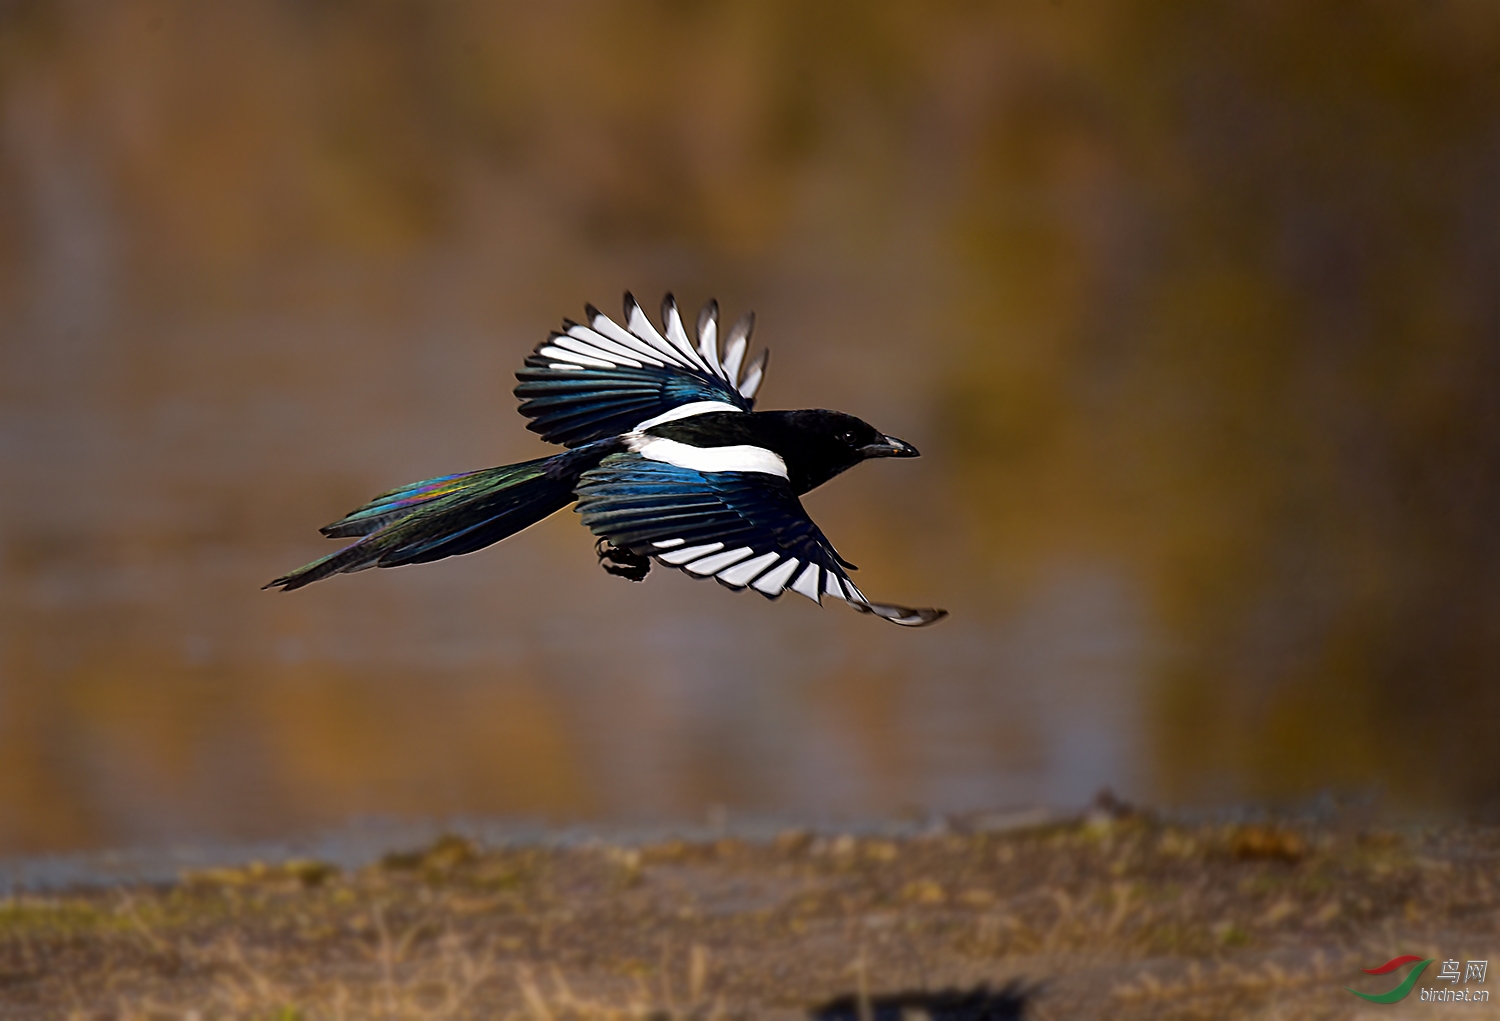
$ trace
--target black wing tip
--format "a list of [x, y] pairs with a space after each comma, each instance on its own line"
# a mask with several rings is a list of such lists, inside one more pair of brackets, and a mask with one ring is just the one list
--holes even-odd
[[711, 298], [704, 305], [698, 314], [697, 325], [697, 334], [701, 337], [710, 321], [717, 323], [719, 312], [719, 307], [716, 299]]
[[913, 608], [895, 605], [870, 602], [851, 602], [850, 605], [861, 612], [873, 614], [894, 624], [907, 627], [927, 627], [950, 615], [947, 610], [939, 608]]
[[632, 310], [641, 308], [638, 301], [630, 290], [626, 290], [623, 295], [624, 315], [628, 325]]
[[917, 608], [891, 607], [902, 612], [900, 617], [888, 616], [884, 618], [898, 625], [912, 627], [925, 627], [935, 623], [949, 616], [949, 610], [938, 608]]
[[734, 323], [726, 336], [732, 341], [737, 338], [743, 337], [747, 343], [753, 332], [756, 318], [753, 310], [746, 310]]
[[[590, 323], [603, 316], [598, 308], [591, 303], [586, 302], [584, 307], [586, 316]], [[627, 291], [627, 300], [629, 295]]]

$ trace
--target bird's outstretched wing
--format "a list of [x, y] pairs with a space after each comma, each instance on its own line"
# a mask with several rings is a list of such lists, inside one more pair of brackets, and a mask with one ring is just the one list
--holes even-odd
[[706, 411], [750, 411], [764, 373], [766, 351], [741, 370], [754, 319], [748, 312], [728, 331], [721, 359], [718, 341], [718, 303], [710, 302], [699, 315], [696, 347], [690, 342], [671, 294], [663, 300], [664, 335], [654, 327], [630, 293], [625, 294], [625, 327], [620, 326], [591, 306], [586, 306], [587, 325], [564, 321], [564, 332], [555, 332], [527, 358], [514, 394], [523, 402], [518, 410], [532, 420], [527, 427], [549, 441], [573, 447], [651, 424]]
[[861, 612], [872, 613], [898, 624], [923, 627], [947, 615], [940, 609], [916, 609], [870, 602], [848, 578], [846, 564], [809, 516], [785, 479], [765, 472], [702, 472], [632, 454], [610, 454], [595, 468], [583, 474], [576, 490], [582, 522], [598, 536], [698, 577], [712, 577], [730, 589], [750, 588], [773, 600], [789, 589], [820, 603], [824, 594], [842, 599]]

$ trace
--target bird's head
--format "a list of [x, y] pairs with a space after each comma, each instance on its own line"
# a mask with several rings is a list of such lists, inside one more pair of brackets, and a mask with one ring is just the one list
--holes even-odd
[[889, 436], [855, 416], [827, 410], [809, 410], [773, 414], [784, 414], [786, 425], [792, 434], [786, 448], [794, 487], [799, 492], [805, 492], [866, 459], [880, 457], [919, 457], [917, 449], [902, 440]]

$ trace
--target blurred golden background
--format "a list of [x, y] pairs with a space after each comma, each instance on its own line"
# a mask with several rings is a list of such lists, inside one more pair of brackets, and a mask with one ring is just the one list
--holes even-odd
[[[1100, 786], [1164, 805], [1302, 804], [1322, 794], [1419, 814], [1494, 811], [1500, 792], [1500, 14], [1494, 2], [793, 2], [521, 3], [303, 0], [6, 0], [0, 22], [0, 853], [278, 835], [368, 816], [537, 816], [561, 821], [700, 817], [709, 807], [806, 817], [1083, 802]], [[638, 588], [597, 569], [589, 538], [569, 512], [484, 553], [431, 566], [337, 579], [288, 596], [258, 590], [270, 578], [332, 548], [314, 529], [391, 485], [540, 455], [508, 392], [526, 352], [587, 300], [613, 313], [627, 287], [651, 307], [668, 288], [689, 308], [717, 296], [729, 318], [752, 306], [773, 357], [761, 407], [838, 407], [916, 443], [923, 459], [865, 465], [807, 500], [872, 597], [950, 608], [954, 619], [917, 634], [792, 599], [773, 604], [659, 571]]]

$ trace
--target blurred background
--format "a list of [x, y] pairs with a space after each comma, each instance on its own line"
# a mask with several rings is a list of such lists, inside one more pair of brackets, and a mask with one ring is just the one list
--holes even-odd
[[[302, 0], [4, 0], [0, 14], [0, 854], [277, 836], [374, 816], [614, 821], [696, 819], [716, 810], [809, 819], [1083, 803], [1099, 788], [1164, 806], [1297, 805], [1328, 797], [1418, 816], [1494, 813], [1500, 797], [1500, 10], [1493, 2], [792, 2], [524, 3]], [[752, 307], [773, 357], [760, 406], [841, 408], [919, 446], [921, 460], [867, 464], [806, 499], [872, 597], [950, 608], [953, 619], [918, 633], [792, 597], [775, 604], [659, 570], [639, 587], [598, 570], [589, 537], [568, 512], [480, 555], [337, 579], [285, 596], [260, 585], [333, 547], [315, 529], [394, 484], [543, 455], [514, 408], [512, 374], [535, 344], [587, 300], [614, 314], [627, 287], [651, 309], [669, 288], [690, 309], [715, 296], [729, 319]]]

